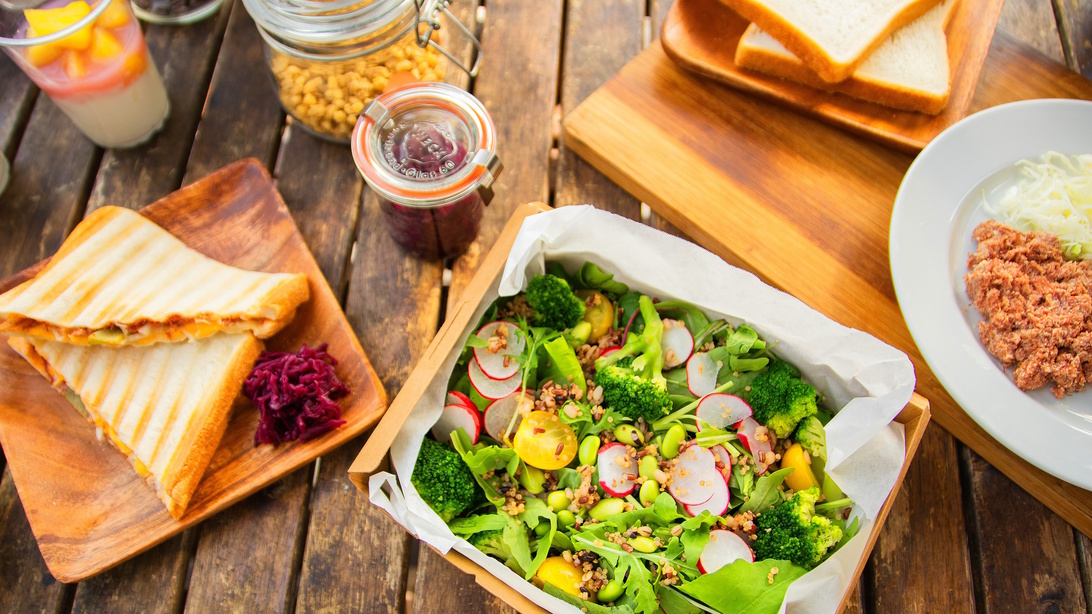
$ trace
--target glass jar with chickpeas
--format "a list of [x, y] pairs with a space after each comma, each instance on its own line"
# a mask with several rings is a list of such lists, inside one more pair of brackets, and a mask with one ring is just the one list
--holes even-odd
[[[359, 115], [373, 99], [388, 89], [413, 82], [452, 82], [459, 73], [475, 76], [481, 58], [479, 41], [447, 10], [451, 0], [243, 0], [262, 37], [265, 56], [279, 100], [288, 114], [305, 129], [321, 137], [347, 143]], [[462, 52], [454, 53], [444, 46], [443, 35], [452, 30], [461, 35], [454, 43]], [[473, 65], [458, 56], [475, 57]]]

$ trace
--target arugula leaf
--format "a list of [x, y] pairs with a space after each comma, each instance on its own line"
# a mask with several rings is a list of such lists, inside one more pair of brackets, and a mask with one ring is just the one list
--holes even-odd
[[684, 322], [688, 330], [694, 333], [702, 331], [709, 326], [709, 322], [708, 318], [702, 310], [691, 304], [683, 301], [675, 300], [659, 301], [655, 306], [658, 313], [666, 317], [680, 320]]
[[[572, 541], [575, 547], [594, 552], [609, 562], [614, 568], [614, 578], [624, 578], [625, 594], [632, 599], [637, 614], [650, 614], [658, 611], [658, 603], [654, 586], [658, 583], [659, 575], [648, 570], [636, 554], [627, 553], [614, 543], [580, 533], [574, 536]], [[646, 558], [651, 555], [641, 555]]]
[[666, 614], [700, 614], [703, 612], [714, 612], [701, 606], [696, 602], [692, 601], [684, 594], [670, 587], [664, 587], [660, 586], [657, 590], [661, 610]]
[[633, 608], [629, 605], [616, 605], [612, 607], [588, 601], [583, 600], [550, 584], [546, 583], [543, 587], [544, 592], [565, 602], [589, 614], [634, 614]]
[[547, 533], [538, 540], [535, 556], [529, 567], [524, 567], [527, 572], [526, 578], [530, 579], [548, 556], [554, 537], [557, 533], [557, 517], [548, 507], [543, 500], [531, 497], [527, 497], [524, 502], [525, 506], [524, 511], [519, 516], [529, 530], [533, 530], [542, 522], [549, 522], [550, 528]]
[[572, 346], [562, 337], [558, 337], [541, 345], [545, 356], [545, 361], [540, 356], [538, 376], [540, 382], [552, 380], [559, 385], [565, 385], [575, 383], [586, 395], [587, 387], [583, 370]]
[[493, 514], [471, 516], [453, 519], [447, 524], [454, 534], [464, 537], [485, 531], [500, 530], [506, 526], [507, 522], [500, 514], [495, 513]]
[[759, 513], [767, 511], [773, 508], [782, 501], [782, 495], [778, 488], [783, 482], [786, 476], [795, 469], [789, 467], [759, 477], [755, 485], [754, 491], [745, 503], [739, 509], [740, 513], [749, 511]]
[[644, 326], [643, 316], [639, 312], [639, 298], [642, 294], [638, 292], [630, 292], [624, 294], [618, 299], [617, 303], [620, 313], [616, 324], [616, 328], [624, 329], [625, 325], [629, 322], [629, 318], [636, 312], [637, 312], [630, 330], [633, 332], [640, 332]]
[[501, 514], [506, 520], [506, 525], [502, 534], [502, 538], [511, 551], [512, 561], [524, 575], [525, 579], [529, 580], [537, 569], [536, 565], [533, 571], [527, 572], [533, 565], [530, 542], [524, 524], [519, 519], [505, 514]]
[[[808, 571], [787, 561], [768, 559], [752, 563], [738, 560], [710, 574], [706, 574], [690, 582], [680, 586], [679, 590], [720, 612], [731, 612], [735, 614], [774, 614], [779, 611], [789, 585]], [[776, 567], [778, 571], [770, 581], [771, 570]]]

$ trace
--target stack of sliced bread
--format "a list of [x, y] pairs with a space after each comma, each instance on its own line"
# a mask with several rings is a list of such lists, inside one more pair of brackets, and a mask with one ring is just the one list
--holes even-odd
[[946, 29], [957, 0], [722, 0], [751, 23], [738, 43], [735, 59], [738, 66], [898, 109], [934, 114], [939, 114], [948, 103], [951, 80]]

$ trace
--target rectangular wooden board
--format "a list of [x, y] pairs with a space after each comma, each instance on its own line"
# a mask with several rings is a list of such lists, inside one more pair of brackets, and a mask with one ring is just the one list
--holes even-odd
[[939, 133], [966, 115], [973, 98], [1004, 0], [958, 0], [947, 29], [951, 77], [951, 94], [947, 107], [937, 116], [893, 109], [840, 94], [827, 92], [787, 80], [739, 68], [734, 61], [737, 43], [749, 23], [719, 0], [678, 0], [672, 6], [665, 20], [661, 36], [665, 52], [682, 67], [744, 91], [759, 95], [844, 128], [910, 152], [920, 150]]
[[[565, 144], [707, 248], [728, 260], [742, 265], [843, 324], [863, 330], [907, 352], [915, 364], [919, 392], [929, 399], [935, 420], [1084, 533], [1092, 536], [1092, 494], [1036, 469], [993, 440], [951, 399], [919, 354], [901, 316], [890, 277], [887, 246], [891, 210], [898, 187], [913, 158], [761, 98], [720, 85], [679, 68], [658, 45], [652, 45], [564, 119]], [[1003, 33], [996, 33], [972, 105], [972, 111], [1019, 99], [1048, 97], [1092, 99], [1092, 83]]]
[[[311, 299], [301, 306], [291, 324], [265, 343], [267, 350], [288, 351], [329, 343], [328, 352], [339, 361], [335, 371], [352, 392], [341, 404], [346, 425], [314, 440], [274, 446], [253, 444], [259, 413], [244, 397], [237, 398], [229, 426], [183, 517], [176, 521], [120, 452], [95, 436], [95, 429], [0, 337], [0, 440], [28, 520], [49, 570], [60, 582], [77, 582], [115, 565], [196, 524], [362, 433], [377, 422], [387, 407], [387, 395], [267, 172], [256, 160], [244, 160], [228, 166], [142, 209], [141, 213], [201, 253], [225, 263], [250, 270], [305, 273], [310, 281]], [[44, 261], [0, 283], [0, 293], [31, 277]]]
[[[436, 377], [446, 377], [438, 372], [445, 360], [456, 347], [477, 308], [486, 298], [486, 294], [503, 271], [512, 245], [525, 218], [543, 210], [542, 204], [532, 203], [517, 209], [504, 228], [451, 313], [401, 390], [349, 469], [350, 478], [362, 492], [368, 493], [368, 477], [377, 472], [389, 470], [388, 453], [395, 437], [429, 385]], [[905, 427], [905, 459], [891, 494], [884, 503], [871, 532], [865, 549], [855, 571], [855, 578], [859, 578], [878, 537], [930, 419], [929, 400], [915, 393], [909, 403], [894, 419]], [[443, 556], [461, 570], [472, 575], [477, 583], [521, 612], [545, 612], [540, 607], [471, 560], [453, 550]], [[843, 610], [857, 584], [851, 581], [838, 611]]]

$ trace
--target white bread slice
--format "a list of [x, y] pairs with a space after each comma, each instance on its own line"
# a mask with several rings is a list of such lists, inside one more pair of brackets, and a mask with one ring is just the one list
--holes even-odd
[[894, 31], [917, 18], [938, 4], [940, 0], [721, 0], [742, 16], [764, 30], [781, 43], [826, 82], [838, 82], [848, 78], [861, 63]]
[[263, 346], [251, 333], [237, 334], [221, 334], [191, 342], [119, 347], [81, 346], [22, 337], [10, 337], [9, 344], [68, 398], [73, 391], [86, 411], [85, 415], [151, 486], [173, 517], [179, 518], [185, 510], [224, 434], [233, 403]]
[[829, 84], [812, 71], [798, 58], [771, 36], [752, 22], [737, 45], [736, 62], [740, 67], [758, 71], [898, 109], [937, 114], [947, 105], [950, 92], [950, 73], [947, 39], [945, 30], [957, 0], [945, 0], [921, 17], [897, 30], [861, 64], [851, 77], [837, 84]]
[[141, 214], [119, 207], [103, 207], [88, 215], [73, 231], [50, 262], [34, 278], [0, 295], [0, 332], [80, 344], [137, 345], [205, 337], [220, 332], [252, 332], [260, 338], [270, 337], [290, 322], [298, 306], [310, 296], [308, 281], [305, 274], [269, 273], [248, 271], [222, 264], [194, 250]]

